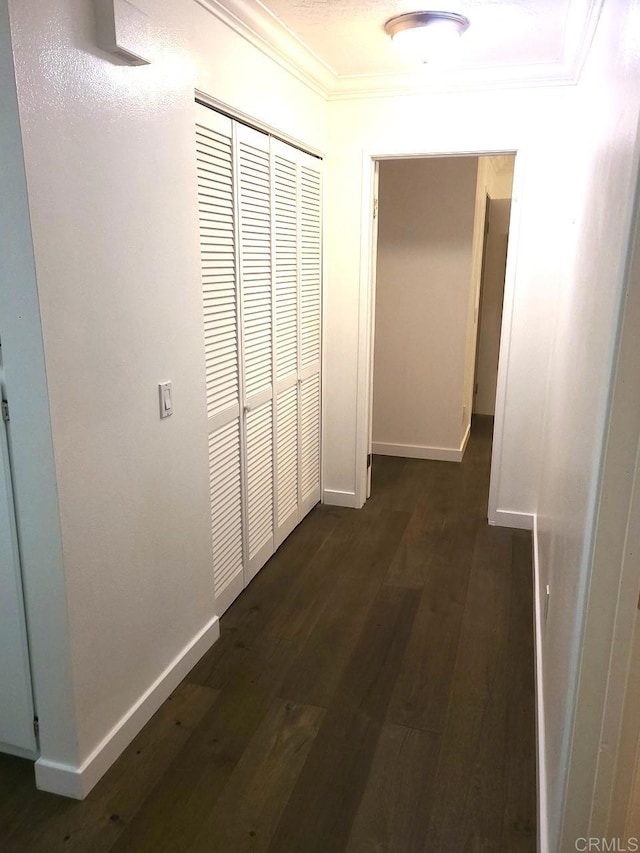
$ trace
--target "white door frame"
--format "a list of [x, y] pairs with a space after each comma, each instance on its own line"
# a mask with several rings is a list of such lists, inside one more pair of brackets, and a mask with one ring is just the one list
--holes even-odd
[[[12, 479], [9, 424], [0, 417], [0, 540], [0, 557], [4, 564], [0, 566], [0, 637], [2, 641], [1, 690], [4, 712], [0, 729], [0, 751], [31, 759], [38, 758], [38, 747], [33, 724], [35, 713], [32, 684], [32, 675], [28, 640], [21, 567]], [[0, 364], [0, 398], [5, 399], [2, 368]]]
[[488, 513], [489, 524], [498, 524], [497, 504], [500, 481], [503, 430], [506, 404], [506, 388], [510, 348], [520, 225], [522, 188], [525, 174], [525, 154], [522, 149], [491, 149], [483, 150], [456, 149], [415, 151], [363, 151], [362, 160], [361, 244], [360, 253], [358, 371], [356, 410], [356, 485], [355, 506], [362, 507], [367, 499], [367, 456], [370, 451], [370, 420], [372, 411], [375, 308], [375, 278], [374, 203], [374, 189], [378, 165], [381, 160], [454, 157], [515, 154], [514, 172], [499, 357]]

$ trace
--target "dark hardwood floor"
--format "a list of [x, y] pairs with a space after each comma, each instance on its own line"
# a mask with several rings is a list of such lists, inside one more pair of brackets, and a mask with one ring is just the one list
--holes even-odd
[[237, 853], [383, 853], [535, 852], [536, 834], [531, 540], [528, 533], [488, 527], [486, 520], [491, 433], [489, 419], [477, 420], [463, 464], [375, 457], [372, 500], [360, 511], [317, 506], [221, 620], [221, 639], [194, 669], [83, 803], [35, 791], [30, 763], [0, 756], [0, 850], [5, 851], [118, 851]]

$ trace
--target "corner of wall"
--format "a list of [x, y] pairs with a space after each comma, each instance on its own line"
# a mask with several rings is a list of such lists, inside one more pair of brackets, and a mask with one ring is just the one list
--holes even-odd
[[39, 789], [75, 799], [83, 800], [95, 785], [205, 653], [219, 638], [220, 632], [218, 616], [214, 616], [144, 692], [84, 761], [78, 765], [57, 762], [41, 757], [35, 763], [36, 784]]

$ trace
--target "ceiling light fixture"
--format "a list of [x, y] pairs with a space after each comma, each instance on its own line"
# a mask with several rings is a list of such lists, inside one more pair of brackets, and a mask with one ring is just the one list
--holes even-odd
[[387, 21], [384, 28], [395, 44], [411, 59], [424, 63], [449, 57], [452, 49], [458, 44], [460, 36], [470, 27], [469, 19], [458, 13], [438, 11], [419, 11], [396, 16]]

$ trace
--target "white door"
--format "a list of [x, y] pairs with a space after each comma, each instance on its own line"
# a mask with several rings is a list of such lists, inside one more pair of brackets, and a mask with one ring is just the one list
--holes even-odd
[[226, 609], [320, 497], [321, 227], [321, 161], [291, 146], [198, 104], [196, 120], [197, 171], [205, 341], [205, 369], [209, 441], [209, 462], [215, 595], [219, 614]]
[[236, 122], [235, 131], [238, 197], [240, 281], [242, 330], [242, 370], [243, 410], [245, 418], [246, 465], [246, 523], [245, 584], [249, 582], [274, 552], [273, 520], [273, 490], [274, 468], [273, 438], [273, 356], [272, 207], [270, 137]]
[[272, 138], [271, 145], [273, 197], [274, 280], [274, 400], [275, 476], [274, 480], [275, 548], [279, 546], [300, 520], [299, 490], [298, 383], [299, 361], [299, 276], [300, 272], [299, 253], [299, 151], [280, 141]]
[[196, 149], [205, 343], [205, 372], [209, 443], [209, 464], [214, 586], [218, 609], [221, 614], [244, 588], [242, 471], [243, 465], [241, 420], [239, 291], [236, 258], [237, 230], [234, 203], [236, 190], [233, 160], [232, 123], [229, 119], [196, 103]]
[[36, 757], [37, 747], [33, 726], [34, 714], [24, 608], [10, 471], [7, 429], [4, 420], [0, 419], [0, 750], [27, 757]]

